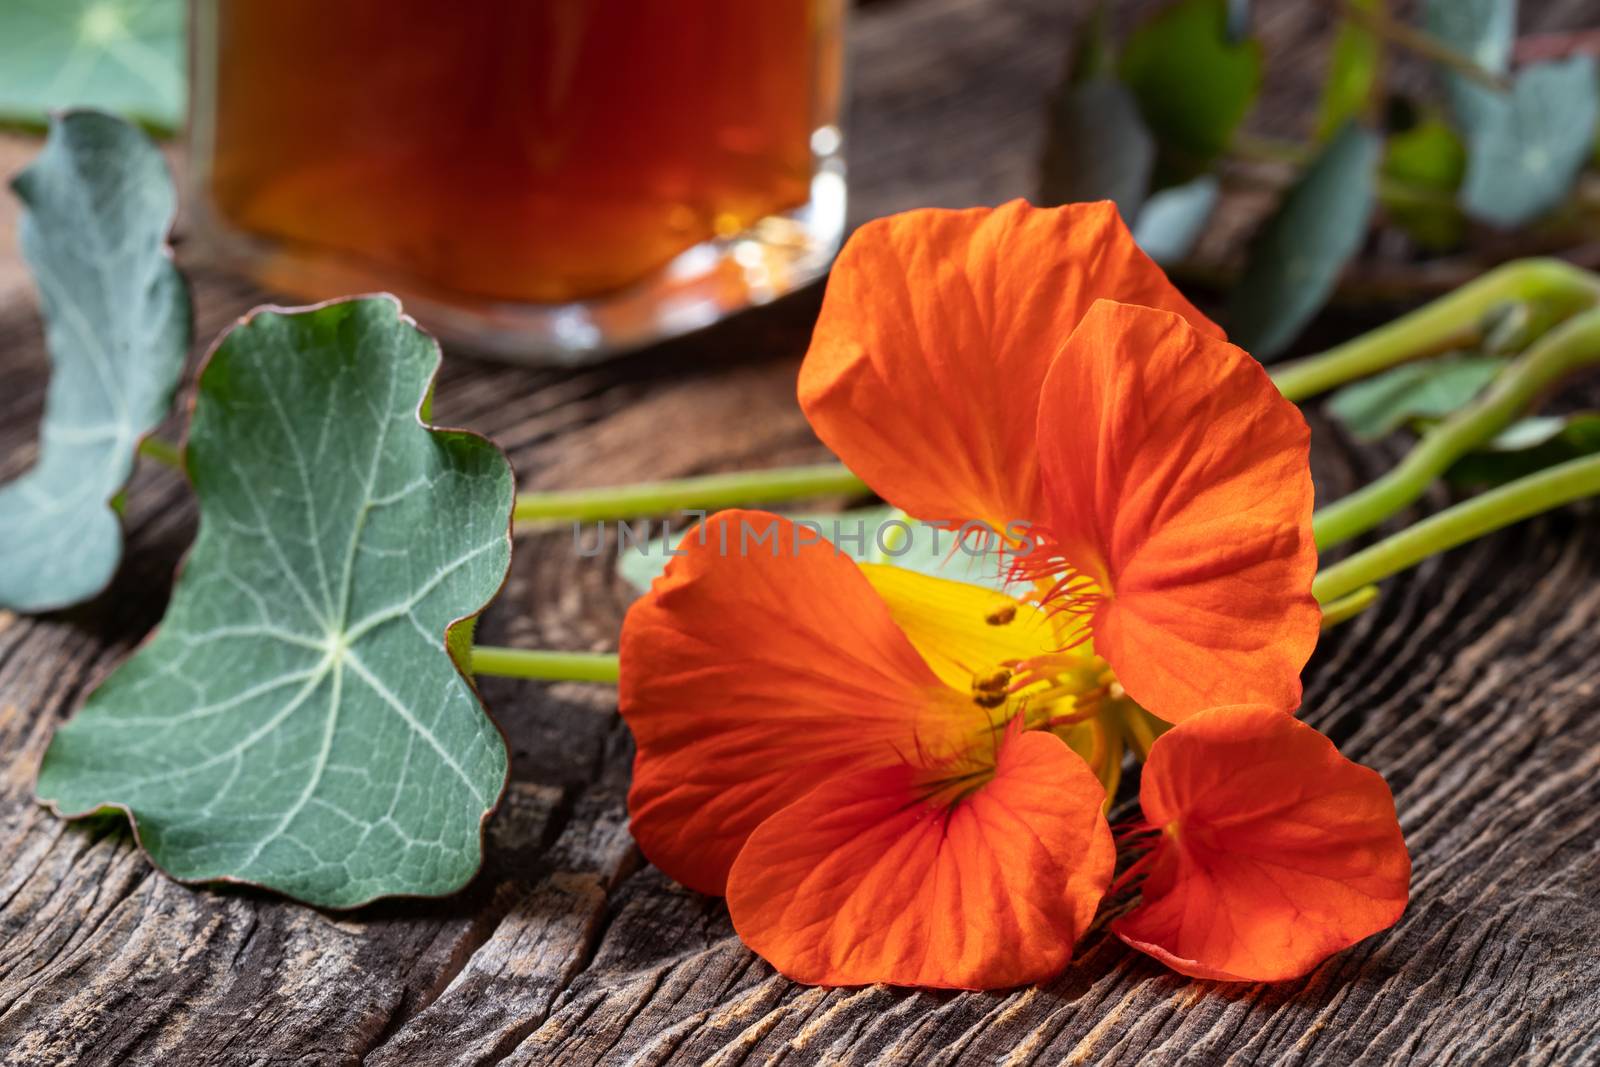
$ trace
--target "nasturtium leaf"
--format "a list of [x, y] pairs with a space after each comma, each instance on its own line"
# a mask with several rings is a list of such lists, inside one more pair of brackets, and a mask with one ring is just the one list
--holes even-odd
[[[1424, 22], [1427, 32], [1474, 63], [1488, 75], [1504, 75], [1508, 70], [1515, 37], [1517, 6], [1516, 0], [1426, 0]], [[1454, 69], [1442, 65], [1438, 70], [1444, 82], [1452, 110], [1463, 129], [1473, 131], [1503, 98], [1504, 94]]]
[[1126, 86], [1105, 77], [1078, 84], [1065, 84], [1051, 103], [1048, 137], [1041, 167], [1039, 203], [1049, 205], [1110, 199], [1115, 202], [1125, 220], [1136, 217], [1149, 186], [1156, 153], [1155, 142], [1144, 125], [1137, 105]]
[[1495, 436], [1485, 447], [1485, 451], [1508, 452], [1520, 452], [1540, 447], [1559, 437], [1570, 429], [1576, 427], [1581, 435], [1588, 435], [1600, 420], [1600, 416], [1593, 413], [1579, 413], [1572, 415], [1552, 416], [1542, 415], [1528, 416], [1514, 423]]
[[1561, 416], [1533, 416], [1514, 423], [1484, 447], [1461, 458], [1447, 472], [1448, 479], [1459, 485], [1481, 487], [1498, 485], [1567, 461], [1600, 453], [1600, 413], [1583, 412]]
[[42, 124], [50, 111], [71, 107], [93, 107], [112, 111], [166, 132], [181, 127], [185, 103], [185, 0], [5, 0], [0, 11], [0, 121]]
[[1233, 291], [1227, 317], [1234, 342], [1262, 358], [1282, 351], [1331, 295], [1342, 269], [1361, 245], [1373, 206], [1376, 168], [1380, 146], [1377, 136], [1352, 122], [1323, 148], [1252, 242], [1245, 272]]
[[1562, 60], [1536, 64], [1521, 71], [1509, 96], [1494, 101], [1470, 131], [1468, 165], [1461, 193], [1463, 207], [1474, 217], [1507, 229], [1524, 224], [1550, 211], [1565, 199], [1589, 154], [1600, 115], [1600, 93], [1594, 56], [1578, 55]]
[[1467, 151], [1458, 134], [1437, 115], [1425, 115], [1408, 127], [1387, 137], [1382, 173], [1400, 189], [1415, 192], [1416, 196], [1390, 196], [1385, 205], [1388, 219], [1411, 235], [1425, 249], [1440, 251], [1459, 245], [1465, 231], [1464, 220], [1454, 201], [1465, 172]]
[[[954, 532], [926, 527], [888, 505], [875, 505], [833, 513], [789, 514], [784, 516], [799, 529], [805, 526], [805, 538], [817, 537], [834, 545], [837, 551], [861, 562], [882, 563], [990, 589], [1016, 591], [1005, 581], [1004, 560], [994, 551], [980, 551], [975, 540], [963, 548], [956, 546]], [[641, 543], [618, 544], [617, 571], [628, 583], [643, 593], [664, 570], [685, 536], [682, 530]], [[771, 542], [752, 543], [745, 550], [752, 552], [772, 552]], [[585, 545], [594, 541], [594, 531], [578, 532]], [[740, 551], [739, 546], [730, 543], [730, 552]]]
[[1375, 441], [1413, 419], [1446, 417], [1471, 402], [1510, 361], [1505, 357], [1465, 354], [1403, 364], [1373, 377], [1344, 387], [1331, 398], [1326, 409], [1359, 438]]
[[1385, 156], [1385, 173], [1399, 179], [1440, 190], [1454, 190], [1462, 180], [1466, 165], [1466, 150], [1459, 136], [1438, 115], [1425, 115], [1407, 128], [1393, 133], [1388, 138]]
[[[1369, 105], [1378, 82], [1383, 46], [1372, 28], [1355, 18], [1346, 16], [1342, 21], [1335, 38], [1318, 112], [1316, 134], [1318, 141], [1325, 140], [1339, 131], [1349, 120], [1361, 118]], [[1386, 10], [1385, 0], [1350, 0], [1351, 8], [1381, 14]]]
[[1132, 229], [1136, 241], [1144, 252], [1159, 264], [1166, 266], [1179, 262], [1189, 254], [1203, 231], [1219, 198], [1220, 186], [1215, 176], [1206, 173], [1186, 183], [1161, 190], [1147, 199]]
[[1229, 0], [1179, 0], [1133, 32], [1126, 42], [1119, 67], [1122, 80], [1132, 89], [1145, 120], [1161, 148], [1166, 180], [1183, 181], [1195, 176], [1224, 148], [1260, 90], [1262, 59], [1259, 44], [1252, 40], [1236, 41], [1229, 37]]
[[37, 279], [52, 367], [36, 464], [19, 478], [0, 487], [0, 607], [36, 612], [64, 607], [93, 597], [109, 583], [122, 554], [122, 532], [114, 504], [130, 475], [140, 439], [166, 417], [192, 336], [188, 290], [171, 260], [166, 238], [177, 206], [174, 189], [159, 152], [139, 130], [107, 115], [78, 111], [57, 118], [41, 154], [12, 184], [24, 207], [20, 228], [22, 251]]
[[513, 478], [503, 454], [477, 434], [428, 427], [423, 420], [439, 348], [382, 296], [300, 310], [257, 310], [225, 335], [201, 372], [185, 457], [200, 509], [200, 529], [158, 629], [55, 734], [37, 781], [39, 798], [70, 818], [112, 808], [126, 810], [145, 849], [160, 868], [182, 881], [236, 881], [263, 886], [313, 904], [344, 908], [389, 895], [441, 895], [463, 887], [481, 865], [481, 830], [505, 783], [508, 756], [502, 739], [446, 648], [446, 634], [480, 611], [499, 589], [509, 566]]

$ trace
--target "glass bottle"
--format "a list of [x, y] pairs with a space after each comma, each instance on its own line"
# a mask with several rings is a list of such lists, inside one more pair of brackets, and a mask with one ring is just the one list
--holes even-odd
[[530, 362], [577, 362], [680, 334], [798, 287], [824, 272], [845, 225], [840, 131], [844, 0], [246, 0], [194, 0], [192, 5], [191, 230], [209, 255], [246, 271], [266, 286], [310, 300], [377, 290], [395, 292], [422, 325], [487, 353]]

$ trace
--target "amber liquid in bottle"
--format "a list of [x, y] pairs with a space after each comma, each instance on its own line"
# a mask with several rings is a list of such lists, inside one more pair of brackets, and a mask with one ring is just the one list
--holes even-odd
[[646, 277], [686, 249], [807, 201], [812, 162], [810, 139], [817, 111], [811, 0], [246, 0], [216, 0], [214, 137], [208, 183], [210, 209], [222, 226], [290, 246], [335, 253], [448, 292], [495, 300], [559, 303], [603, 295]]

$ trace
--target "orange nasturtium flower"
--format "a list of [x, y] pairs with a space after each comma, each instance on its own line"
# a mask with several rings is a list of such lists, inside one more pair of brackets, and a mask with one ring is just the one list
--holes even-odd
[[[885, 565], [858, 564], [804, 528], [763, 512], [720, 512], [688, 534], [664, 574], [629, 612], [622, 632], [620, 705], [638, 744], [630, 806], [633, 833], [650, 860], [690, 888], [725, 895], [739, 936], [787, 976], [812, 983], [997, 988], [1045, 978], [1064, 966], [1111, 883], [1115, 848], [1102, 811], [1120, 759], [1121, 725], [1146, 709], [1177, 727], [1155, 741], [1145, 815], [1161, 836], [1140, 864], [1146, 900], [1117, 925], [1123, 939], [1189, 973], [1233, 978], [1284, 977], [1381, 927], [1396, 898], [1393, 803], [1329, 746], [1287, 745], [1283, 762], [1261, 754], [1304, 728], [1293, 720], [1301, 670], [1317, 637], [1307, 427], [1255, 362], [1190, 306], [1136, 247], [1109, 203], [1039, 211], [1019, 202], [996, 210], [913, 212], [863, 226], [839, 256], [800, 381], [801, 402], [818, 435], [883, 498], [916, 519], [957, 527], [977, 521], [1000, 533], [1025, 522], [1034, 544], [1006, 544], [1037, 588], [1025, 599]], [[1278, 847], [1304, 876], [1285, 881], [1268, 871]], [[1200, 768], [1208, 752], [1245, 761]], [[1360, 792], [1347, 820], [1331, 806]], [[1315, 916], [1315, 930], [1295, 928], [1294, 913]]]

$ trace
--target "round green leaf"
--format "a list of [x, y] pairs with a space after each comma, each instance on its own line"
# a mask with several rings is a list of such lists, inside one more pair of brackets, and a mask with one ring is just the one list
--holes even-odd
[[1259, 92], [1263, 60], [1258, 42], [1230, 38], [1228, 0], [1180, 0], [1137, 29], [1127, 40], [1120, 66], [1121, 79], [1131, 88], [1146, 122], [1161, 147], [1168, 181], [1182, 181], [1194, 176], [1223, 149]]
[[42, 124], [51, 110], [72, 107], [100, 107], [165, 131], [181, 127], [185, 103], [184, 55], [185, 35], [185, 0], [5, 0], [0, 10], [0, 120]]
[[1458, 245], [1464, 236], [1465, 222], [1454, 201], [1466, 167], [1466, 149], [1459, 136], [1439, 116], [1426, 114], [1412, 125], [1388, 136], [1382, 168], [1382, 175], [1438, 195], [1403, 199], [1392, 196], [1385, 206], [1389, 221], [1404, 230], [1424, 248], [1441, 251]]
[[1462, 205], [1476, 218], [1507, 228], [1526, 224], [1563, 202], [1588, 156], [1600, 114], [1600, 89], [1596, 80], [1596, 64], [1593, 56], [1579, 55], [1567, 59], [1534, 65], [1520, 72], [1510, 96], [1495, 99], [1470, 133], [1468, 166], [1462, 189]]
[[377, 296], [295, 311], [259, 310], [225, 335], [201, 374], [186, 456], [201, 513], [199, 533], [158, 630], [58, 732], [46, 754], [37, 786], [40, 799], [70, 817], [115, 807], [126, 811], [153, 862], [181, 881], [246, 881], [325, 907], [351, 907], [386, 895], [444, 895], [467, 883], [481, 863], [481, 830], [505, 783], [505, 744], [446, 648], [446, 631], [473, 616], [495, 595], [508, 569], [514, 485], [505, 456], [479, 435], [426, 427], [419, 418], [439, 358], [436, 344], [401, 315], [394, 300]]

